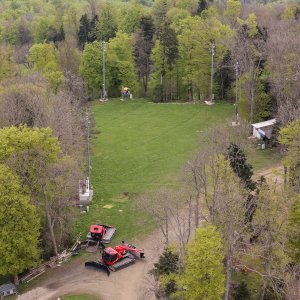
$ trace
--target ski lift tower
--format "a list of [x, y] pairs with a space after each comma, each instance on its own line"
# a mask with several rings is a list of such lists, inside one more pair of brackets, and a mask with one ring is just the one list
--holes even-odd
[[90, 122], [89, 115], [90, 114], [86, 113], [86, 117], [85, 119], [87, 131], [87, 150], [88, 162], [87, 169], [88, 177], [82, 180], [79, 180], [79, 204], [82, 206], [88, 206], [89, 202], [92, 200], [93, 192], [91, 182], [91, 172], [90, 151]]
[[239, 125], [239, 121], [238, 106], [238, 78], [239, 64], [237, 61], [234, 65], [235, 71], [236, 87], [235, 104], [235, 120], [236, 121], [232, 122], [232, 126], [237, 126]]
[[204, 102], [208, 105], [213, 105], [214, 103], [213, 85], [213, 75], [214, 63], [215, 47], [214, 43], [212, 43], [210, 48], [211, 58], [211, 76], [210, 93], [210, 100]]
[[106, 49], [106, 45], [105, 41], [102, 41], [102, 71], [103, 75], [102, 92], [102, 101], [107, 101], [108, 99], [107, 100], [106, 83], [106, 66], [105, 57]]

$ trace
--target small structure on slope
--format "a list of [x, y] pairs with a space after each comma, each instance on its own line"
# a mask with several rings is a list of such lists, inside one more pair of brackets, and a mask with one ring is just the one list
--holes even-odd
[[89, 204], [92, 200], [93, 192], [90, 188], [89, 178], [87, 177], [86, 179], [82, 180], [79, 181], [79, 204], [84, 206], [88, 206]]
[[15, 285], [11, 283], [7, 283], [7, 284], [0, 285], [0, 299], [3, 299], [3, 297], [15, 294], [17, 293], [17, 289]]
[[273, 127], [276, 122], [276, 119], [273, 119], [266, 121], [253, 124], [252, 123], [253, 131], [253, 137], [258, 138], [256, 139], [261, 139], [265, 140], [266, 139], [270, 139], [271, 137]]

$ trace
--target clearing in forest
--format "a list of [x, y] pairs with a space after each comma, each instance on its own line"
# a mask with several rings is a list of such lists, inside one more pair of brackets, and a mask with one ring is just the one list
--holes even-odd
[[152, 189], [156, 189], [163, 185], [175, 185], [182, 166], [199, 146], [199, 135], [208, 128], [233, 116], [234, 110], [233, 106], [229, 104], [217, 104], [213, 106], [208, 106], [201, 104], [158, 104], [141, 100], [126, 101], [110, 100], [106, 103], [95, 102], [92, 107], [95, 124], [92, 142], [92, 184], [94, 188], [94, 197], [88, 213], [81, 216], [76, 229], [84, 234], [88, 231], [90, 224], [99, 221], [115, 226], [117, 230], [117, 239], [128, 239], [148, 232], [156, 225], [151, 223], [150, 218], [136, 213], [132, 199], [136, 194]]

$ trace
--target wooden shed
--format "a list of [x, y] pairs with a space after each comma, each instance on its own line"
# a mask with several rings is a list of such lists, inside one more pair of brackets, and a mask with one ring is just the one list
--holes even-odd
[[262, 139], [265, 135], [269, 140], [270, 138], [272, 133], [273, 127], [276, 122], [276, 119], [273, 119], [266, 121], [253, 124], [252, 123], [253, 131], [253, 136], [259, 139]]
[[15, 285], [11, 283], [7, 283], [7, 284], [0, 285], [0, 298], [3, 299], [3, 297], [15, 294], [17, 293], [17, 289]]

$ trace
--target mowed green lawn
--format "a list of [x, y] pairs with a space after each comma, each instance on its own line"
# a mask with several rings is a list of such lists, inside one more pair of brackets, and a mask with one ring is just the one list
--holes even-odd
[[133, 198], [137, 195], [151, 189], [156, 189], [163, 185], [175, 185], [183, 165], [199, 145], [199, 135], [209, 127], [218, 122], [223, 122], [227, 119], [233, 117], [234, 109], [232, 105], [226, 104], [217, 104], [213, 106], [208, 106], [200, 104], [156, 104], [141, 100], [123, 101], [115, 99], [104, 103], [94, 102], [93, 107], [93, 116], [96, 124], [94, 130], [100, 132], [93, 137], [92, 144], [92, 184], [94, 188], [94, 197], [88, 213], [81, 216], [76, 229], [85, 235], [91, 223], [102, 222], [113, 225], [117, 228], [117, 240], [128, 239], [144, 234], [156, 227], [148, 216], [135, 210]]

